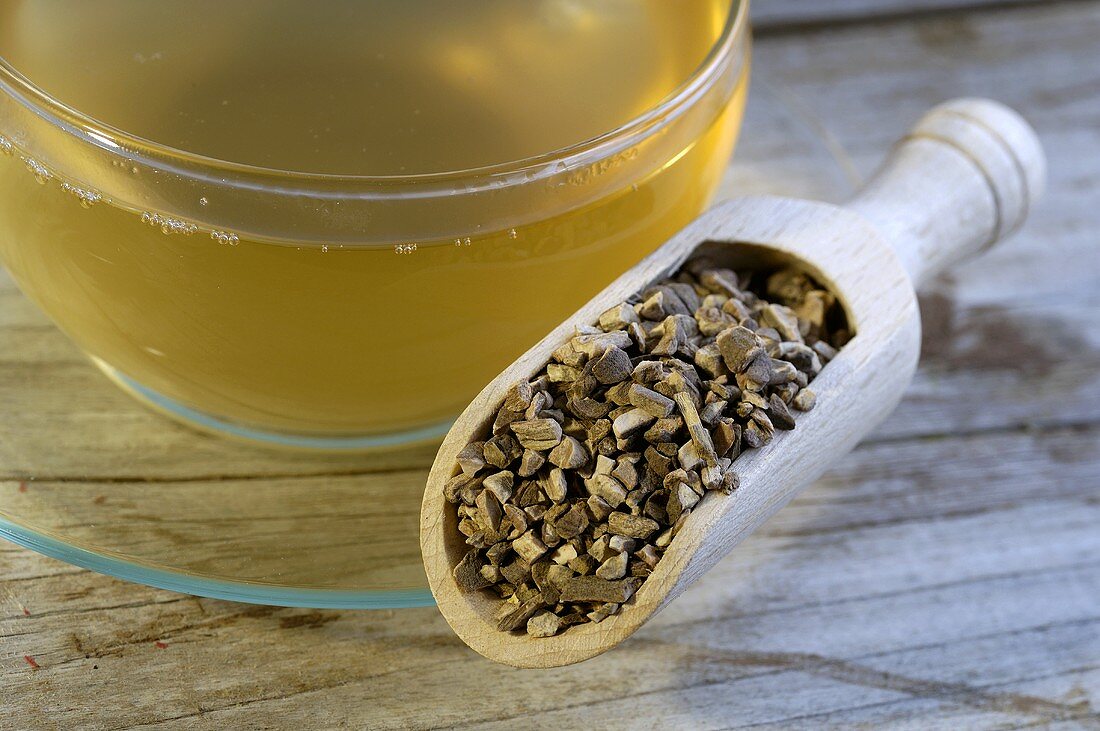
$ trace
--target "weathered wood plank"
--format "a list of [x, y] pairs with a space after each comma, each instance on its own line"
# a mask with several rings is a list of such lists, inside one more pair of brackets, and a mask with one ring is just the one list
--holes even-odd
[[[871, 703], [900, 703], [882, 714], [919, 714], [925, 706], [905, 706], [915, 697], [934, 706], [943, 718], [989, 725], [1003, 717], [991, 704], [1018, 702], [993, 686], [1084, 666], [1081, 656], [1100, 657], [1095, 595], [1100, 589], [1100, 508], [1087, 477], [1100, 465], [1100, 429], [1066, 430], [1062, 433], [975, 435], [964, 440], [872, 445], [859, 449], [833, 474], [794, 502], [623, 648], [586, 664], [584, 676], [606, 679], [590, 689], [574, 682], [576, 670], [519, 673], [485, 663], [460, 645], [432, 609], [360, 613], [273, 609], [191, 598], [128, 585], [89, 573], [8, 584], [0, 620], [0, 683], [23, 715], [49, 710], [59, 725], [106, 725], [107, 715], [123, 729], [187, 715], [211, 727], [240, 725], [280, 728], [288, 723], [410, 728], [498, 721], [522, 710], [538, 729], [562, 723], [582, 711], [598, 725], [625, 711], [662, 720], [668, 728], [777, 722], [789, 715], [832, 712], [835, 718]], [[493, 696], [497, 687], [514, 688], [524, 702], [505, 713]], [[1074, 690], [1069, 680], [1038, 699], [1055, 699]], [[862, 687], [854, 678], [878, 677], [886, 687]], [[1100, 686], [1077, 683], [1095, 704]], [[141, 676], [147, 693], [119, 681]], [[418, 688], [414, 704], [405, 691], [414, 677]], [[27, 653], [42, 667], [33, 671], [22, 657]], [[1051, 453], [1079, 455], [1065, 464]], [[639, 676], [627, 668], [660, 669]]]
[[[317, 587], [365, 586], [398, 589], [421, 584], [423, 572], [416, 536], [418, 510], [424, 482], [422, 471], [399, 471], [347, 476], [149, 482], [135, 486], [96, 482], [0, 482], [0, 502], [7, 513], [46, 524], [73, 540], [125, 555], [142, 557], [146, 562], [207, 575]], [[286, 560], [287, 536], [294, 536], [293, 546], [300, 560]]]
[[[142, 673], [157, 686], [184, 670], [184, 681], [153, 698], [134, 699], [152, 706], [144, 717], [154, 725], [182, 715], [204, 715], [207, 724], [228, 726], [308, 723], [318, 707], [334, 722], [388, 728], [473, 727], [504, 728], [521, 720], [538, 728], [561, 728], [580, 715], [597, 727], [608, 727], [624, 717], [655, 718], [653, 728], [718, 728], [779, 720], [783, 718], [920, 697], [991, 714], [1011, 712], [1014, 717], [1053, 720], [1090, 711], [1078, 702], [1066, 707], [1048, 697], [1020, 698], [964, 682], [977, 675], [988, 685], [1052, 675], [1052, 668], [1086, 668], [1097, 652], [1095, 607], [1081, 590], [1069, 601], [1050, 602], [1051, 594], [1074, 582], [1095, 581], [1096, 568], [1089, 575], [1082, 570], [1043, 573], [1031, 579], [982, 582], [921, 594], [854, 602], [831, 608], [830, 631], [806, 631], [821, 614], [811, 610], [677, 628], [674, 642], [644, 634], [610, 658], [595, 660], [585, 669], [602, 682], [590, 685], [575, 682], [575, 671], [544, 671], [520, 674], [473, 660], [432, 633], [377, 641], [337, 619], [321, 627], [282, 632], [282, 642], [261, 662], [276, 692], [244, 673], [235, 678], [211, 677], [208, 667], [241, 667], [237, 655], [259, 649], [236, 644], [206, 649], [203, 668], [181, 667], [169, 652], [188, 652], [182, 641], [168, 637], [160, 654], [147, 638]], [[100, 688], [95, 699], [104, 707], [122, 706], [121, 728], [138, 719], [123, 689]], [[325, 655], [325, 666], [303, 668], [318, 641], [337, 642], [353, 645]], [[97, 657], [100, 671], [121, 672], [137, 653]], [[930, 606], [972, 607], [960, 620], [927, 615]], [[414, 704], [404, 692], [414, 678], [419, 689]], [[1000, 611], [990, 614], [985, 604], [999, 601]], [[512, 698], [504, 701], [496, 691], [508, 687]], [[1073, 690], [1068, 682], [1054, 698]], [[164, 714], [167, 705], [182, 711]], [[1095, 703], [1095, 687], [1087, 698]]]
[[[799, 718], [740, 727], [770, 731], [780, 729], [815, 731], [819, 729], [845, 729], [856, 727], [897, 729], [903, 731], [917, 731], [930, 728], [994, 729], [998, 730], [1030, 728], [1078, 730], [1095, 726], [1096, 715], [1090, 709], [1082, 689], [1100, 683], [1097, 670], [1082, 670], [1008, 683], [955, 689], [949, 686], [944, 699], [912, 698], [882, 703], [868, 703], [837, 712], [811, 713]], [[986, 707], [990, 710], [982, 710], [965, 705], [967, 700]], [[1058, 698], [1053, 705], [1043, 699]], [[1021, 719], [1020, 715], [1031, 715], [1032, 719]], [[1058, 721], [1051, 718], [1063, 718], [1068, 720]], [[961, 695], [965, 700], [956, 700]]]
[[[808, 122], [828, 131], [857, 173], [866, 177], [892, 134], [930, 105], [957, 95], [993, 95], [1020, 111], [1035, 125], [1047, 150], [1050, 171], [1048, 192], [1018, 237], [933, 283], [922, 304], [925, 332], [923, 367], [901, 408], [878, 434], [884, 438], [1038, 423], [1091, 421], [1100, 413], [1100, 331], [1095, 313], [1100, 310], [1100, 263], [1094, 231], [1100, 224], [1100, 179], [1092, 150], [1100, 150], [1100, 64], [1079, 61], [1098, 57], [1100, 3], [1058, 3], [1017, 9], [960, 14], [864, 29], [829, 29], [763, 40], [757, 45], [757, 77], [795, 99], [807, 110]], [[732, 176], [724, 193], [745, 180]]]
[[[610, 698], [539, 715], [532, 727], [542, 729], [560, 728], [579, 713], [596, 727], [611, 727], [620, 718], [651, 718], [652, 713], [661, 712], [660, 720], [642, 721], [639, 728], [738, 729], [787, 722], [793, 706], [802, 710], [800, 721], [815, 721], [814, 717], [835, 716], [868, 706], [905, 712], [914, 698], [941, 709], [948, 705], [954, 728], [982, 727], [1017, 719], [1051, 721], [1081, 717], [1091, 712], [1081, 704], [1065, 704], [999, 687], [1026, 683], [1054, 652], [1087, 668], [1091, 660], [1077, 643], [1081, 628], [1073, 623], [1002, 633], [957, 643], [951, 649], [966, 653], [974, 665], [943, 668], [944, 647], [938, 644], [917, 646], [909, 649], [874, 652], [844, 659], [816, 652], [753, 651], [656, 645], [670, 654], [662, 679], [669, 685], [620, 699]], [[518, 717], [462, 726], [471, 729], [504, 729]], [[976, 686], [966, 681], [977, 668], [992, 681]], [[1012, 655], [1002, 652], [1010, 637], [1015, 651]], [[682, 685], [677, 681], [690, 676], [693, 682]]]
[[1001, 7], [1029, 3], [1035, 0], [923, 0], [917, 3], [908, 0], [832, 0], [825, 2], [810, 0], [754, 0], [750, 10], [754, 26], [766, 35], [780, 30], [787, 33], [804, 31], [807, 25], [894, 20], [907, 19], [913, 16], [991, 6]]

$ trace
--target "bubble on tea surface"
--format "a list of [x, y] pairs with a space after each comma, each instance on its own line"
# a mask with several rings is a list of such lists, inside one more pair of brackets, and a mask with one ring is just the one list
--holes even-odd
[[514, 240], [518, 238], [518, 233], [516, 229], [515, 228], [511, 228], [508, 233], [509, 238]]
[[9, 155], [13, 155], [14, 151], [14, 147], [13, 143], [4, 136], [0, 135], [0, 154]]
[[408, 244], [399, 244], [395, 245], [394, 249], [395, 253], [400, 254], [411, 254], [417, 250], [417, 243], [410, 243]]
[[36, 181], [40, 184], [46, 184], [52, 177], [52, 173], [43, 165], [39, 162], [29, 157], [25, 159], [26, 167], [32, 172]]
[[329, 250], [329, 247], [326, 243], [321, 246], [321, 251], [326, 254]]
[[200, 206], [207, 206], [209, 202], [209, 200], [204, 196], [205, 197], [200, 197], [199, 202]]
[[237, 234], [218, 230], [211, 231], [210, 237], [220, 244], [225, 245], [235, 246], [239, 244], [239, 238]]
[[196, 225], [182, 220], [162, 215], [152, 212], [143, 212], [141, 216], [142, 222], [160, 228], [161, 232], [167, 235], [175, 234], [190, 235], [194, 233], [197, 229]]
[[89, 208], [93, 205], [101, 200], [102, 196], [99, 192], [73, 185], [64, 181], [61, 185], [62, 189], [76, 197], [82, 207]]

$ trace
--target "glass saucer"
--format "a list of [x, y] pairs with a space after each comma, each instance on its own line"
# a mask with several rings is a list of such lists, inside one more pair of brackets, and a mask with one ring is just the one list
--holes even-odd
[[[181, 592], [244, 602], [320, 608], [388, 608], [421, 606], [433, 603], [422, 570], [417, 532], [421, 491], [436, 448], [431, 443], [364, 455], [271, 450], [194, 431], [147, 409], [116, 386], [71, 344], [16, 288], [0, 270], [0, 516], [0, 537], [60, 560], [123, 579]], [[719, 190], [719, 198], [746, 193], [773, 193], [837, 201], [849, 195], [857, 182], [841, 152], [794, 98], [755, 75], [745, 125], [734, 160]]]

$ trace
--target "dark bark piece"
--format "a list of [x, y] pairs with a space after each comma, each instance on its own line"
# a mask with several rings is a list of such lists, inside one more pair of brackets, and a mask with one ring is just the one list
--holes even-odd
[[534, 535], [534, 532], [529, 530], [512, 543], [512, 548], [526, 563], [531, 564], [540, 557], [547, 551], [547, 546], [540, 538]]
[[596, 420], [606, 416], [611, 407], [608, 403], [589, 397], [584, 397], [570, 401], [570, 408], [579, 418], [590, 420]]
[[771, 436], [765, 433], [756, 421], [751, 421], [743, 431], [742, 440], [747, 446], [754, 448], [759, 448], [764, 446], [770, 441]]
[[686, 282], [670, 282], [666, 286], [673, 291], [684, 305], [689, 315], [698, 310], [701, 306], [701, 299], [694, 286]]
[[501, 504], [493, 492], [484, 489], [476, 498], [477, 514], [477, 522], [483, 530], [495, 532], [499, 530], [501, 520], [503, 513]]
[[742, 326], [737, 326], [728, 329], [718, 334], [716, 342], [727, 368], [734, 373], [739, 373], [757, 352], [762, 352], [758, 340], [752, 331]]
[[521, 559], [517, 558], [511, 562], [503, 565], [500, 568], [502, 574], [507, 581], [514, 585], [518, 585], [524, 582], [530, 574], [530, 566]]
[[617, 384], [629, 378], [632, 371], [632, 366], [629, 355], [621, 348], [612, 346], [608, 348], [592, 362], [592, 373], [601, 384]]
[[707, 337], [714, 337], [724, 330], [737, 325], [737, 319], [729, 313], [722, 310], [720, 306], [700, 307], [695, 313], [695, 318], [698, 324], [698, 328], [701, 334]]
[[670, 398], [642, 385], [634, 383], [628, 388], [628, 400], [631, 405], [640, 409], [657, 419], [668, 417], [672, 412], [675, 406], [674, 402]]
[[665, 293], [658, 291], [647, 297], [640, 306], [637, 311], [641, 318], [652, 321], [662, 321], [668, 314], [665, 305]]
[[702, 423], [708, 427], [713, 427], [716, 423], [718, 418], [723, 415], [728, 405], [726, 401], [716, 399], [705, 405], [703, 409], [699, 411], [699, 416]]
[[522, 482], [515, 489], [513, 495], [512, 500], [517, 506], [527, 509], [539, 503], [543, 498], [540, 494], [539, 484], [535, 481], [527, 480]]
[[669, 356], [684, 352], [689, 344], [690, 338], [697, 334], [698, 329], [694, 319], [684, 314], [674, 314], [666, 318], [662, 323], [663, 331], [660, 341], [650, 350], [652, 354]]
[[611, 581], [623, 578], [626, 575], [629, 564], [629, 555], [625, 552], [611, 555], [599, 565], [595, 571], [595, 577]]
[[798, 377], [798, 369], [790, 362], [783, 360], [772, 358], [770, 363], [771, 369], [771, 373], [769, 381], [769, 386], [777, 386], [792, 382]]
[[586, 500], [586, 504], [593, 521], [600, 522], [606, 519], [614, 509], [605, 499], [597, 495], [592, 495]]
[[682, 417], [675, 416], [673, 417], [659, 419], [643, 434], [643, 438], [651, 444], [674, 441], [683, 428], [684, 424]]
[[568, 494], [568, 480], [563, 470], [555, 467], [548, 472], [543, 482], [543, 490], [547, 497], [555, 503], [562, 503], [566, 498]]
[[526, 449], [521, 457], [520, 464], [517, 470], [518, 476], [524, 478], [533, 476], [546, 462], [546, 456], [534, 450]]
[[526, 625], [527, 621], [545, 606], [540, 597], [536, 597], [525, 602], [506, 611], [498, 620], [498, 630], [505, 632], [510, 632]]
[[741, 438], [741, 428], [732, 418], [719, 418], [712, 432], [712, 440], [714, 444], [716, 454], [720, 457], [730, 456], [735, 457], [739, 454], [739, 446]]
[[771, 422], [777, 429], [784, 430], [792, 430], [796, 427], [794, 419], [783, 400], [777, 395], [773, 393], [770, 398], [769, 403], [769, 413]]
[[618, 458], [615, 468], [611, 471], [611, 476], [618, 480], [627, 491], [632, 490], [638, 486], [640, 481], [640, 477], [637, 466], [641, 459], [641, 455], [637, 453], [633, 453], [630, 455], [623, 455]]
[[511, 553], [511, 547], [508, 543], [502, 542], [494, 545], [487, 550], [485, 556], [489, 563], [494, 566], [500, 566]]
[[461, 502], [468, 505], [473, 504], [476, 491], [480, 489], [483, 477], [469, 476], [461, 473], [449, 479], [444, 486], [444, 496], [447, 501], [453, 503]]
[[644, 451], [644, 457], [650, 470], [662, 477], [668, 473], [673, 467], [673, 459], [663, 454], [654, 447], [650, 446]]
[[567, 512], [556, 518], [552, 525], [556, 533], [563, 538], [567, 539], [572, 538], [582, 533], [588, 526], [589, 521], [585, 505], [584, 503], [575, 503]]
[[534, 390], [528, 382], [524, 381], [520, 381], [513, 385], [508, 391], [505, 396], [503, 404], [503, 408], [511, 411], [516, 411], [523, 412], [530, 404], [534, 394]]
[[790, 363], [794, 368], [805, 373], [816, 375], [821, 369], [821, 361], [814, 349], [798, 342], [783, 342], [778, 347], [776, 354], [777, 358]]
[[666, 374], [664, 366], [657, 360], [643, 360], [636, 365], [632, 373], [632, 379], [637, 383], [645, 385], [654, 383], [662, 379]]
[[481, 573], [482, 563], [479, 557], [479, 551], [474, 549], [467, 552], [453, 570], [455, 580], [461, 591], [470, 592], [487, 587], [491, 584]]
[[[588, 576], [593, 574], [598, 565], [596, 559], [590, 555], [584, 554], [576, 557], [569, 561], [567, 566], [581, 576]], [[560, 588], [564, 592], [564, 584]]]
[[768, 385], [771, 380], [771, 358], [761, 349], [756, 352], [752, 359], [745, 368], [744, 373], [745, 378], [753, 384], [752, 391], [761, 391]]
[[683, 417], [690, 436], [699, 454], [709, 466], [715, 466], [717, 462], [717, 456], [709, 433], [701, 420], [693, 402], [686, 393], [679, 393], [674, 399]]
[[581, 377], [583, 372], [581, 368], [564, 364], [552, 363], [547, 365], [547, 374], [550, 381], [554, 383], [571, 383], [577, 380]]
[[500, 434], [507, 431], [510, 424], [524, 418], [524, 411], [513, 411], [505, 408], [501, 408], [496, 415], [493, 425], [492, 430], [494, 434]]
[[500, 469], [506, 469], [514, 459], [518, 458], [522, 453], [522, 449], [518, 441], [510, 434], [498, 434], [487, 441], [483, 448], [484, 459], [490, 464]]
[[736, 273], [729, 269], [712, 269], [699, 273], [699, 282], [710, 291], [739, 299], [742, 294], [740, 290]]

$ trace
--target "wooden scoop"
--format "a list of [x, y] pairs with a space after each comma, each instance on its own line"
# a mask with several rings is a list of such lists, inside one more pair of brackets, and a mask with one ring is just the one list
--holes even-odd
[[[442, 443], [428, 479], [421, 515], [421, 545], [427, 577], [440, 610], [455, 632], [472, 648], [491, 660], [519, 667], [553, 667], [584, 660], [612, 648], [633, 633], [848, 450], [893, 410], [910, 381], [920, 353], [920, 320], [914, 288], [939, 271], [979, 253], [1017, 229], [1044, 186], [1045, 160], [1035, 132], [1014, 111], [986, 99], [960, 99], [933, 108], [897, 146], [873, 179], [846, 206], [767, 196], [741, 198], [718, 204], [606, 288], [493, 380], [460, 416]], [[697, 252], [734, 269], [794, 263], [838, 295], [856, 335], [812, 382], [818, 401], [815, 410], [798, 416], [795, 431], [779, 432], [768, 446], [743, 453], [734, 463], [741, 485], [731, 496], [711, 492], [697, 505], [653, 572], [619, 613], [600, 622], [574, 626], [551, 638], [499, 632], [493, 619], [500, 600], [487, 592], [461, 593], [451, 573], [467, 549], [456, 527], [455, 509], [444, 500], [443, 485], [456, 471], [456, 454], [469, 442], [485, 437], [507, 389], [519, 379], [531, 379], [547, 362], [552, 351], [571, 337], [575, 324], [594, 325], [600, 313], [676, 270]]]

